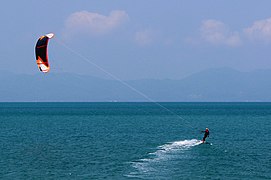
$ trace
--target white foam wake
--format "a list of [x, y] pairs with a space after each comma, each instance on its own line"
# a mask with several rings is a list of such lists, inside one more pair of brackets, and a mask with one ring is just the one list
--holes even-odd
[[167, 166], [167, 163], [174, 159], [179, 159], [186, 158], [190, 155], [184, 152], [194, 146], [196, 146], [202, 143], [202, 140], [192, 139], [191, 140], [187, 140], [177, 141], [165, 144], [157, 147], [157, 150], [148, 154], [148, 157], [144, 158], [143, 158], [132, 163], [133, 168], [135, 168], [135, 172], [130, 173], [130, 176], [133, 176], [153, 173], [159, 171], [160, 167]]
[[167, 144], [157, 147], [161, 150], [167, 151], [182, 150], [187, 149], [194, 146], [201, 144], [202, 142], [201, 140], [193, 139], [191, 140], [176, 141], [168, 144]]

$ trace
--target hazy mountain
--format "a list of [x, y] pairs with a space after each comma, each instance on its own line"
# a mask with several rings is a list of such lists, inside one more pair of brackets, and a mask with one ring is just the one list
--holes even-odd
[[14, 74], [6, 72], [0, 72], [0, 102], [13, 101], [101, 101], [187, 101], [271, 101], [271, 80], [268, 78], [271, 77], [271, 70], [261, 70], [250, 72], [241, 72], [227, 68], [221, 68], [219, 69], [211, 69], [197, 73], [180, 80], [152, 80], [148, 79], [142, 80], [125, 81], [121, 82], [114, 80], [110, 80], [100, 79], [95, 77], [64, 73], [60, 74], [49, 73], [45, 74], [40, 73], [35, 75]]

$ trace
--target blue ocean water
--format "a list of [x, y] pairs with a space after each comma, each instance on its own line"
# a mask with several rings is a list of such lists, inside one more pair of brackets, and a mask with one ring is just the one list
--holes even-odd
[[[133, 103], [0, 103], [0, 179], [7, 179], [271, 179], [271, 103]], [[210, 136], [207, 140], [208, 144], [201, 144], [199, 140], [203, 137], [202, 132], [207, 126], [210, 130]]]

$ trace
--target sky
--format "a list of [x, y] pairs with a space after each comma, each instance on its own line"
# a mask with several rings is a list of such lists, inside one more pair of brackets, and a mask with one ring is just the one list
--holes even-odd
[[14, 0], [2, 0], [0, 8], [1, 34], [0, 53], [0, 71], [8, 71], [23, 74], [40, 74], [35, 61], [34, 49], [37, 39], [42, 35], [53, 32], [56, 36], [50, 40], [48, 49], [51, 68], [50, 73], [76, 73], [109, 79], [113, 76], [123, 80], [140, 79], [180, 79], [197, 72], [212, 68], [228, 67], [241, 71], [251, 71], [261, 69], [271, 69], [271, 19], [271, 0], [249, 0], [228, 1], [224, 0], [208, 0], [204, 1], [192, 0], [187, 1], [181, 0], [138, 0], [134, 1], [124, 0], [107, 1], [103, 0], [78, 0], [74, 1], [60, 0], [26, 0], [22, 1]]

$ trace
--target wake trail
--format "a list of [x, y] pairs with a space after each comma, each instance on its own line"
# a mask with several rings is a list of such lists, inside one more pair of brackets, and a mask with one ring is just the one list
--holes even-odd
[[147, 157], [131, 162], [131, 164], [134, 170], [133, 172], [129, 173], [128, 177], [138, 177], [153, 174], [159, 173], [162, 169], [167, 169], [167, 167], [172, 161], [184, 159], [189, 158], [190, 154], [185, 152], [195, 146], [202, 144], [201, 140], [193, 139], [189, 140], [184, 140], [171, 142], [157, 147], [155, 152], [148, 153]]
[[167, 144], [157, 147], [161, 149], [155, 152], [157, 152], [161, 151], [165, 152], [169, 152], [177, 150], [183, 150], [188, 149], [194, 146], [196, 146], [203, 143], [202, 142], [201, 140], [194, 139], [190, 140], [177, 141]]

